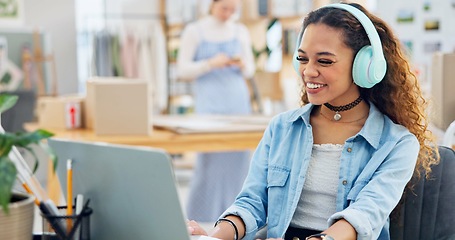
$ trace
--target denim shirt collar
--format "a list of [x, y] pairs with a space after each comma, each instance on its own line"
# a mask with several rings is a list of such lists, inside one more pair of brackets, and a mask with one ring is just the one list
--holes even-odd
[[[381, 135], [383, 131], [384, 125], [384, 114], [379, 111], [379, 110], [373, 103], [369, 102], [370, 109], [369, 110], [369, 115], [364, 125], [359, 133], [354, 136], [354, 137], [358, 136], [362, 136], [370, 145], [376, 149], [379, 147]], [[288, 121], [292, 123], [302, 119], [306, 125], [310, 125], [310, 117], [312, 109], [315, 105], [309, 103], [294, 112], [290, 117]]]

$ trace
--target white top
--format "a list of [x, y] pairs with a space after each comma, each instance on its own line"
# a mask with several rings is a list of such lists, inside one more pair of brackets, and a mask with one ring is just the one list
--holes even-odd
[[343, 145], [337, 144], [314, 144], [311, 158], [307, 172], [306, 178], [300, 199], [290, 225], [294, 227], [318, 230], [325, 230], [328, 226], [327, 221], [336, 211], [336, 201], [340, 162], [341, 154], [343, 149]]
[[197, 62], [193, 60], [197, 47], [202, 40], [217, 42], [222, 42], [231, 40], [232, 38], [236, 38], [242, 43], [242, 52], [241, 56], [244, 66], [242, 70], [243, 76], [246, 78], [252, 77], [255, 71], [255, 66], [252, 51], [252, 47], [250, 35], [246, 27], [240, 23], [232, 21], [223, 22], [218, 20], [212, 16], [207, 16], [197, 21], [189, 24], [188, 24], [182, 33], [180, 41], [180, 45], [177, 62], [178, 74], [179, 78], [187, 80], [191, 80], [211, 70], [207, 60], [197, 61]]

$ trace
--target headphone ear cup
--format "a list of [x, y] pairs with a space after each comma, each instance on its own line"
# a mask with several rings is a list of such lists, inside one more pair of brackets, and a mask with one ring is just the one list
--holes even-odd
[[300, 31], [298, 35], [296, 40], [294, 53], [292, 57], [292, 64], [294, 69], [296, 73], [300, 76], [302, 74], [299, 71], [300, 64], [298, 60], [297, 61], [298, 54], [298, 50], [301, 43], [302, 38], [303, 34], [303, 30], [301, 31]]
[[361, 87], [366, 88], [370, 88], [374, 86], [375, 84], [379, 82], [380, 81], [374, 81], [374, 79], [372, 75], [371, 77], [369, 73], [372, 63], [372, 59], [373, 53], [372, 48], [370, 45], [366, 45], [360, 49], [356, 55], [353, 63], [352, 74], [354, 81], [355, 84]]
[[299, 68], [300, 63], [299, 62], [297, 59], [298, 55], [297, 51], [294, 51], [294, 53], [292, 57], [292, 64], [295, 71], [298, 75], [300, 75]]

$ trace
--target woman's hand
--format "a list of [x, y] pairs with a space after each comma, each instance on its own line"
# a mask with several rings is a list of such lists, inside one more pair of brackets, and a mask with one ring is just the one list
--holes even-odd
[[230, 59], [229, 65], [231, 66], [235, 66], [240, 68], [241, 70], [244, 66], [244, 64], [241, 58], [239, 57], [234, 57]]
[[209, 64], [211, 68], [219, 68], [228, 66], [231, 60], [226, 54], [221, 53], [219, 54], [218, 54], [208, 60], [208, 64]]
[[187, 223], [187, 228], [190, 235], [202, 235], [207, 236], [207, 233], [196, 221], [192, 220], [188, 220]]

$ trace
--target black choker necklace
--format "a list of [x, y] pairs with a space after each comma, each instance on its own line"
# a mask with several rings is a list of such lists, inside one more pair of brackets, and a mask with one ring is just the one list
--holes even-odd
[[345, 105], [339, 106], [334, 106], [328, 103], [324, 103], [324, 107], [325, 106], [330, 109], [330, 110], [335, 112], [335, 114], [333, 117], [333, 118], [335, 121], [339, 121], [342, 117], [340, 113], [338, 112], [346, 111], [351, 109], [358, 105], [362, 100], [362, 98], [360, 95], [357, 99], [350, 103]]

